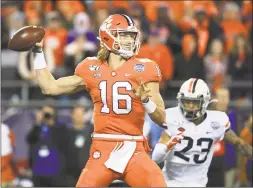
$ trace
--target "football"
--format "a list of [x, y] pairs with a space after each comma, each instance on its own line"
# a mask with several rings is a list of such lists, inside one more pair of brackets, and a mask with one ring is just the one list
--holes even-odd
[[43, 38], [45, 34], [45, 31], [43, 27], [37, 26], [27, 26], [18, 30], [9, 41], [8, 46], [8, 48], [12, 50], [21, 52], [22, 51], [28, 51], [32, 49], [35, 45], [36, 43], [41, 41]]

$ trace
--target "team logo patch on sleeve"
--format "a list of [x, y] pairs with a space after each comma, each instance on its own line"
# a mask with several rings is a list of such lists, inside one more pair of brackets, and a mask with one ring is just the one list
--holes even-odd
[[89, 67], [90, 71], [98, 71], [100, 68], [100, 66], [96, 65], [90, 65]]
[[161, 77], [162, 76], [161, 73], [160, 69], [158, 65], [155, 65], [155, 66], [157, 70], [158, 76]]
[[220, 123], [218, 122], [211, 122], [211, 127], [215, 130], [219, 129], [220, 125]]
[[136, 64], [134, 68], [135, 71], [138, 72], [144, 72], [145, 69], [143, 64]]

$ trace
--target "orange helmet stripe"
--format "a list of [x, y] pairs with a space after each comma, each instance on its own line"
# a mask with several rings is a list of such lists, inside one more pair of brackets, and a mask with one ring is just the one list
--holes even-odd
[[194, 81], [197, 79], [193, 78], [192, 77], [188, 90], [188, 92], [192, 92], [193, 86], [192, 88]]

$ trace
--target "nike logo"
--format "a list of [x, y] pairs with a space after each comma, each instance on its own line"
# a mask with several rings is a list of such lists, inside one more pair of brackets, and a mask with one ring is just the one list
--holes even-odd
[[131, 76], [133, 74], [130, 74], [126, 73], [125, 76]]
[[213, 132], [208, 132], [207, 130], [206, 134], [209, 134]]

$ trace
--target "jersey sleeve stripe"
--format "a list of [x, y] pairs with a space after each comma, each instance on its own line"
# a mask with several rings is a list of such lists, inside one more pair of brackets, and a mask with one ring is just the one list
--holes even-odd
[[225, 126], [225, 129], [228, 130], [230, 129], [230, 121], [228, 121]]

